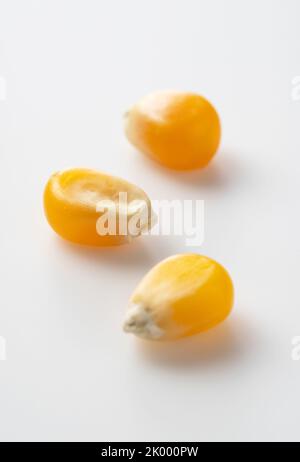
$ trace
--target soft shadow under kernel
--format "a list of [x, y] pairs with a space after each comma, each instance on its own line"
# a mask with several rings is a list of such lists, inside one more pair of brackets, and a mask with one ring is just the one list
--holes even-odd
[[141, 236], [124, 245], [107, 247], [95, 247], [76, 244], [62, 239], [58, 236], [53, 236], [53, 240], [50, 247], [60, 254], [75, 261], [86, 261], [90, 264], [95, 265], [104, 265], [130, 268], [131, 267], [150, 267], [158, 262], [159, 260], [168, 256], [172, 253], [173, 249], [168, 248], [165, 241], [161, 242], [156, 236]]
[[237, 361], [243, 358], [249, 354], [254, 345], [251, 331], [240, 318], [232, 317], [213, 329], [198, 335], [172, 342], [154, 342], [138, 340], [136, 347], [138, 354], [152, 363], [159, 366], [175, 368], [189, 368], [216, 362], [220, 363]]
[[173, 170], [165, 167], [144, 155], [138, 152], [134, 153], [135, 157], [136, 168], [141, 168], [143, 163], [145, 168], [154, 171], [160, 175], [171, 180], [194, 188], [197, 186], [206, 190], [225, 190], [234, 186], [238, 182], [242, 181], [244, 174], [244, 164], [239, 160], [240, 156], [236, 154], [221, 150], [212, 160], [207, 166], [201, 169], [182, 171]]

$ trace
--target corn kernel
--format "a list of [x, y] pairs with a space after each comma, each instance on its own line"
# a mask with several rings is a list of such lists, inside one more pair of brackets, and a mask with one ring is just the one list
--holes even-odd
[[[51, 227], [63, 238], [76, 243], [94, 246], [105, 246], [125, 244], [146, 229], [150, 229], [152, 222], [152, 214], [151, 203], [145, 192], [136, 186], [122, 179], [92, 170], [76, 168], [56, 173], [49, 179], [44, 192], [44, 208], [47, 219]], [[134, 234], [128, 231], [128, 223], [142, 208], [146, 210], [146, 219], [143, 228]], [[106, 234], [99, 232], [99, 220], [105, 213], [115, 219], [114, 229]], [[105, 209], [98, 210], [99, 204], [105, 204]], [[120, 229], [120, 223], [125, 221], [125, 229]], [[126, 197], [126, 202], [120, 202], [121, 195]]]
[[153, 159], [167, 167], [179, 170], [195, 169], [205, 167], [215, 154], [219, 145], [221, 136], [221, 126], [217, 112], [208, 100], [197, 94], [166, 91], [151, 94], [143, 98], [126, 113], [125, 122], [125, 132], [129, 141], [138, 149]]
[[225, 319], [229, 314], [232, 308], [234, 295], [233, 285], [230, 277], [226, 270], [217, 262], [207, 257], [195, 254], [185, 254], [171, 257], [159, 263], [142, 280], [131, 297], [124, 324], [124, 330], [146, 339], [157, 340], [172, 340], [200, 333], [213, 327]]

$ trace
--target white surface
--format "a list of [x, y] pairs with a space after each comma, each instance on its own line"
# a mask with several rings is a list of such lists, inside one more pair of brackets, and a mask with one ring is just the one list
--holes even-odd
[[[0, 361], [0, 440], [149, 440], [156, 441], [195, 440], [299, 440], [300, 361], [291, 361], [291, 339], [300, 333], [299, 266], [299, 140], [300, 102], [291, 100], [292, 78], [300, 74], [300, 4], [298, 0], [220, 0], [32, 1], [0, 0], [0, 73], [7, 82], [7, 101], [0, 101], [1, 209], [1, 270], [0, 335], [7, 339], [7, 361]], [[153, 199], [206, 199], [205, 241], [201, 249], [185, 248], [184, 238], [144, 237], [127, 247], [99, 250], [70, 246], [55, 236], [43, 217], [42, 190], [51, 172], [72, 166], [88, 166], [119, 175], [142, 186]], [[234, 314], [225, 324], [205, 335], [170, 345], [147, 344], [123, 333], [120, 328], [127, 299], [142, 275], [155, 263], [173, 253], [198, 251], [222, 262], [232, 274], [237, 294]], [[214, 102], [224, 122], [222, 147], [216, 160], [203, 173], [175, 174], [152, 164], [128, 145], [122, 133], [122, 113], [141, 96], [153, 90], [168, 88], [186, 89], [202, 93]]]

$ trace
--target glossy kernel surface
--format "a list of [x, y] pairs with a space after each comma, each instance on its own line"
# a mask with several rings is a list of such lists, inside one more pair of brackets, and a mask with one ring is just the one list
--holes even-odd
[[[111, 246], [124, 244], [131, 240], [131, 236], [120, 234], [118, 230], [119, 215], [118, 202], [120, 193], [126, 193], [128, 204], [135, 202], [146, 204], [151, 212], [151, 204], [149, 199], [143, 190], [132, 184], [120, 178], [97, 171], [88, 169], [77, 168], [56, 173], [51, 176], [45, 188], [44, 195], [44, 208], [47, 219], [51, 227], [62, 237], [67, 240], [80, 244], [95, 246]], [[97, 221], [101, 215], [97, 208], [98, 201], [106, 201], [116, 205], [117, 215], [116, 231], [114, 235], [100, 235], [97, 231]], [[130, 217], [131, 209], [126, 210], [128, 220]]]
[[125, 116], [125, 132], [128, 139], [138, 150], [165, 166], [173, 169], [184, 170], [203, 168], [208, 164], [215, 154], [220, 143], [221, 135], [221, 126], [219, 117], [215, 109], [209, 101], [200, 95], [189, 93], [167, 91], [153, 93], [141, 99]]
[[227, 271], [217, 262], [207, 257], [196, 254], [185, 254], [171, 257], [159, 263], [144, 277], [132, 295], [124, 325], [124, 330], [144, 338], [156, 340], [173, 340], [183, 337], [197, 334], [213, 327], [223, 321], [229, 314], [233, 305], [234, 293], [233, 284]]

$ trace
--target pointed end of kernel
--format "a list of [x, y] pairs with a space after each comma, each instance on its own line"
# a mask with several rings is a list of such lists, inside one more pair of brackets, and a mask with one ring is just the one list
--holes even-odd
[[131, 304], [127, 312], [124, 322], [123, 326], [123, 330], [128, 333], [131, 333], [143, 339], [156, 340], [160, 339], [164, 333], [162, 329], [158, 327], [152, 317], [149, 309], [142, 304]]

